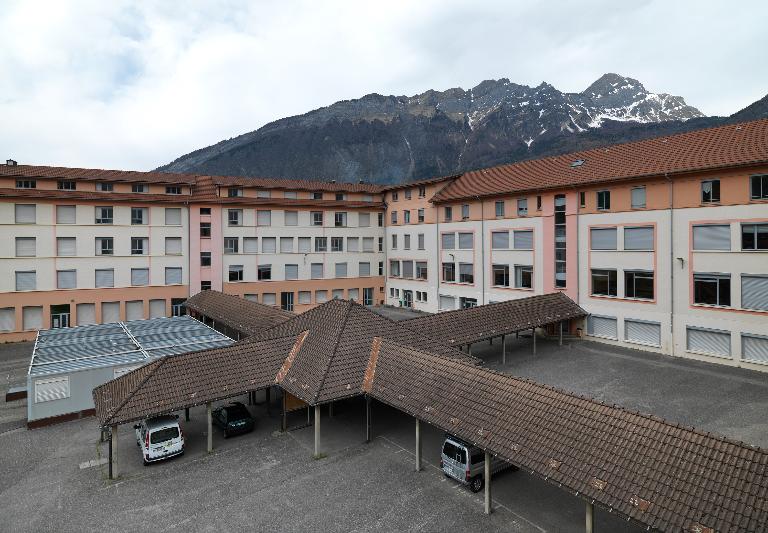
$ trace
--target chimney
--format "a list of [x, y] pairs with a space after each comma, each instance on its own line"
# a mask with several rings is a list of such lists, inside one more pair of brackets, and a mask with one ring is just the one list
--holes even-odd
[[6, 165], [9, 166], [17, 166], [18, 162], [12, 159], [7, 159], [6, 161]]
[[332, 179], [331, 178], [330, 183], [334, 183], [334, 184], [336, 183], [336, 179]]

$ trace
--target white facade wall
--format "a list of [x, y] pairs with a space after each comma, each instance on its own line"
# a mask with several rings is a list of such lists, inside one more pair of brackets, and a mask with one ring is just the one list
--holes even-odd
[[[387, 257], [385, 271], [387, 275], [386, 302], [390, 305], [399, 306], [405, 303], [405, 291], [411, 291], [413, 299], [411, 304], [412, 308], [427, 312], [438, 312], [438, 288], [440, 272], [440, 265], [438, 261], [438, 224], [411, 224], [398, 226], [387, 226], [385, 242]], [[401, 277], [391, 277], [389, 269], [391, 260], [404, 261], [414, 261], [414, 275], [416, 261], [427, 263], [427, 280], [403, 278], [401, 269]], [[418, 249], [419, 234], [424, 234], [424, 249]], [[392, 235], [397, 235], [397, 249], [392, 249]], [[405, 235], [410, 235], [410, 249], [405, 248]], [[422, 293], [422, 298], [417, 297], [417, 293]], [[423, 296], [426, 292], [426, 302]]]

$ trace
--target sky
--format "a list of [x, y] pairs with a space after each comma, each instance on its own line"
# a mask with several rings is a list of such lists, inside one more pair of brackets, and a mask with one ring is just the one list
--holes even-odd
[[545, 81], [562, 91], [579, 92], [604, 73], [614, 72], [640, 80], [648, 90], [680, 95], [707, 115], [729, 115], [768, 94], [768, 42], [765, 37], [768, 3], [763, 0], [738, 2], [665, 0], [602, 1], [512, 0], [392, 0], [373, 2], [361, 0], [199, 1], [3, 0], [0, 23], [0, 161], [10, 157], [23, 164], [149, 170], [196, 149], [256, 129], [271, 121], [370, 93], [413, 95], [429, 89], [470, 88], [484, 80], [503, 78], [533, 86]]

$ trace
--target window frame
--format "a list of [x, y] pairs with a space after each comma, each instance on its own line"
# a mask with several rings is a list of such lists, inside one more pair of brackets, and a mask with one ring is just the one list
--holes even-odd
[[[590, 296], [614, 298], [618, 297], [618, 273], [617, 269], [592, 268], [590, 271]], [[607, 285], [607, 292], [596, 292], [596, 279], [598, 276], [600, 279], [604, 278]]]
[[[492, 282], [494, 287], [510, 288], [510, 265], [506, 264], [492, 264]], [[498, 283], [499, 278], [498, 277], [500, 273], [502, 282], [503, 283]]]
[[[764, 200], [768, 200], [768, 174], [756, 174], [750, 176], [750, 200], [754, 200], [759, 201]], [[759, 183], [759, 191], [758, 195], [755, 195], [755, 183]]]
[[[693, 294], [692, 296], [694, 305], [728, 308], [732, 308], [732, 290], [731, 275], [727, 273], [715, 273], [693, 272]], [[699, 285], [703, 283], [711, 284], [714, 283], [715, 287], [715, 303], [699, 301], [700, 291]], [[727, 303], [721, 303], [723, 295], [721, 287], [727, 280]]]
[[[700, 198], [701, 204], [705, 205], [712, 204], [719, 204], [721, 200], [721, 196], [720, 179], [715, 178], [715, 179], [702, 180], [700, 183]], [[711, 191], [708, 193], [705, 190], [705, 184], [711, 184]], [[710, 199], [705, 199], [705, 193], [710, 195]]]
[[[768, 223], [741, 223], [741, 251], [754, 252], [768, 251]], [[752, 227], [752, 233], [751, 231], [754, 247], [745, 247], [745, 235], [748, 234], [744, 231], [748, 227]], [[758, 231], [760, 227], [765, 227], [765, 240], [764, 247], [759, 246], [761, 240], [757, 237], [762, 233]]]
[[596, 209], [599, 211], [609, 211], [611, 208], [610, 190], [605, 189], [603, 190], [596, 191]]
[[[624, 270], [624, 297], [629, 299], [647, 301], [655, 301], [655, 272], [653, 271], [637, 269], [631, 270]], [[650, 280], [650, 286], [651, 296], [637, 296], [637, 283], [638, 279], [645, 280]]]

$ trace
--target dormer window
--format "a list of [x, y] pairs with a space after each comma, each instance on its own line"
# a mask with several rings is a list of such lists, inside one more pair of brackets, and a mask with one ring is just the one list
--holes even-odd
[[115, 189], [113, 183], [101, 182], [97, 182], [96, 185], [96, 190], [102, 192], [111, 192]]
[[346, 194], [342, 192], [337, 192], [335, 195], [336, 202], [337, 201], [342, 201], [346, 200]]
[[271, 196], [271, 191], [269, 190], [264, 190], [261, 189], [257, 190], [257, 198], [270, 198]]
[[23, 180], [16, 180], [16, 188], [23, 189], [35, 189], [36, 187], [36, 180], [32, 180], [27, 179]]
[[398, 191], [393, 191], [392, 194], [392, 200], [393, 202], [398, 201], [399, 197], [399, 195]]
[[148, 184], [142, 183], [136, 183], [132, 184], [132, 192], [135, 193], [147, 193], [149, 190]]
[[229, 187], [228, 190], [227, 196], [230, 198], [243, 197], [243, 189], [239, 187]]
[[313, 200], [322, 200], [323, 198], [323, 193], [321, 192], [311, 192], [310, 194], [310, 198]]
[[426, 186], [422, 185], [418, 187], [418, 194], [419, 198], [425, 198], [426, 194]]
[[410, 200], [412, 196], [412, 190], [410, 189], [405, 189], [404, 193], [404, 197], [406, 200]]
[[166, 194], [173, 195], [178, 195], [182, 194], [182, 190], [181, 186], [175, 185], [169, 185], [167, 186], [166, 187]]
[[59, 180], [57, 183], [57, 189], [60, 190], [69, 190], [71, 191], [76, 190], [76, 185], [75, 181], [69, 180]]

